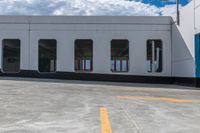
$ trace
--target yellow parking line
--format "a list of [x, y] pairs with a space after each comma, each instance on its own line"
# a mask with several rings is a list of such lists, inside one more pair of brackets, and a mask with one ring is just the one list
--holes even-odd
[[102, 133], [112, 133], [112, 128], [111, 127], [109, 118], [107, 108], [103, 107], [101, 107], [100, 110], [100, 115], [101, 123], [101, 127]]
[[143, 100], [158, 101], [172, 102], [179, 103], [188, 103], [195, 102], [193, 100], [183, 99], [170, 98], [164, 97], [150, 97], [136, 96], [117, 96], [118, 99], [124, 99], [139, 100]]

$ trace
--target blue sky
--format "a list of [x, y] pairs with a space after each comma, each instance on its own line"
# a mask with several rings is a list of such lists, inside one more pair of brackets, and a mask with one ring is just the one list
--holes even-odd
[[[98, 16], [160, 16], [158, 15], [168, 16], [176, 13], [175, 12], [176, 7], [175, 5], [175, 1], [171, 0], [167, 0], [172, 2], [162, 2], [159, 0], [0, 0], [0, 15], [68, 15], [89, 16], [93, 15]], [[187, 0], [181, 0], [182, 5], [185, 5], [187, 2]]]
[[[140, 0], [141, 2], [149, 4], [156, 5], [158, 7], [162, 7], [166, 5], [170, 5], [175, 4], [176, 0]], [[188, 2], [188, 0], [180, 0], [181, 5], [183, 6], [187, 4]], [[133, 0], [129, 0], [131, 1]]]

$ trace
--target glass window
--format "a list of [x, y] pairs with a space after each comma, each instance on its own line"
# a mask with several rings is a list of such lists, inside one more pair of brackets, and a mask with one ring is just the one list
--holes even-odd
[[39, 71], [42, 72], [55, 72], [56, 70], [56, 54], [57, 41], [53, 39], [42, 39], [40, 40], [39, 41]]
[[2, 66], [3, 72], [10, 73], [16, 73], [20, 71], [20, 40], [18, 39], [4, 39], [3, 42], [3, 68]]
[[111, 43], [111, 71], [114, 72], [128, 72], [129, 66], [129, 41], [127, 40], [112, 40]]
[[160, 40], [148, 40], [147, 43], [147, 71], [150, 72], [162, 72], [163, 67], [162, 65], [163, 61], [162, 56], [162, 41]]
[[81, 40], [79, 39], [75, 41], [75, 71], [84, 71], [89, 72], [93, 70], [93, 41], [88, 39]]

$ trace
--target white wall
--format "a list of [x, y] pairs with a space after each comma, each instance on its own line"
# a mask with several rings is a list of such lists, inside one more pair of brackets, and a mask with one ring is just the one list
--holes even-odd
[[[127, 73], [119, 73], [121, 74], [138, 75], [171, 76], [171, 32], [170, 17], [107, 17], [105, 20], [104, 17], [85, 17], [87, 18], [81, 17], [72, 17], [67, 18], [63, 17], [31, 17], [18, 19], [8, 18], [10, 17], [2, 18], [1, 16], [0, 23], [0, 39], [9, 38], [17, 38], [21, 40], [21, 70], [38, 70], [38, 39], [57, 39], [57, 71], [74, 72], [74, 41], [77, 39], [93, 39], [94, 68], [93, 73], [111, 74], [115, 74], [110, 71], [111, 65], [110, 59], [111, 52], [110, 54], [111, 39], [129, 39], [129, 45], [130, 71]], [[161, 39], [163, 42], [163, 73], [148, 73], [146, 69], [146, 41], [149, 39]], [[1, 48], [0, 50], [0, 56], [2, 53]], [[31, 24], [29, 25], [28, 21], [31, 21]], [[12, 24], [17, 23], [19, 24]]]
[[[127, 73], [121, 73], [119, 74], [140, 75], [152, 75], [167, 76], [171, 76], [171, 38], [170, 25], [140, 25], [118, 24], [111, 24], [113, 25], [105, 24], [97, 24], [93, 25], [87, 24], [75, 24], [77, 25], [69, 24], [62, 25], [56, 24], [48, 24], [50, 25], [42, 24], [31, 24], [31, 45], [30, 50], [31, 54], [30, 61], [30, 70], [38, 70], [38, 39], [56, 39], [58, 44], [57, 45], [57, 54], [58, 58], [57, 63], [57, 71], [74, 72], [74, 41], [77, 39], [93, 39], [93, 68], [94, 66], [93, 73], [116, 74], [110, 71], [111, 65], [110, 59], [111, 53], [110, 44], [112, 39], [129, 39], [130, 67], [130, 71]], [[148, 73], [146, 69], [146, 41], [149, 39], [161, 39], [163, 42], [163, 73]]]
[[181, 9], [180, 14], [180, 26], [172, 25], [172, 74], [173, 72], [172, 76], [177, 77], [195, 77], [195, 70], [194, 47], [194, 3], [193, 1], [186, 6]]
[[196, 33], [200, 33], [200, 0], [194, 0], [195, 16], [195, 31]]
[[0, 69], [2, 65], [2, 43], [3, 39], [20, 39], [21, 43], [20, 49], [21, 53], [20, 62], [21, 60], [20, 64], [20, 68], [23, 70], [25, 70], [29, 69], [29, 57], [28, 59], [29, 53], [29, 35], [28, 28], [29, 28], [28, 24], [0, 24], [0, 45], [1, 43], [0, 48], [1, 46], [0, 51], [0, 56], [1, 54], [0, 63]]
[[[57, 71], [74, 72], [74, 41], [77, 39], [93, 39], [94, 55], [94, 69], [93, 73], [107, 73], [111, 74], [110, 67], [110, 41], [113, 39], [129, 39], [130, 61], [130, 69], [129, 73], [121, 73], [119, 74], [164, 76], [185, 77], [195, 77], [194, 41], [194, 34], [200, 31], [200, 10], [200, 0], [194, 0], [186, 6], [182, 8], [180, 15], [180, 26], [176, 26], [175, 24], [170, 24], [171, 19], [168, 17], [97, 17], [27, 17], [12, 17], [0, 16], [0, 42], [4, 39], [21, 39], [21, 70], [38, 70], [38, 39], [57, 39]], [[146, 41], [149, 39], [161, 39], [163, 42], [163, 73], [148, 73], [146, 70]], [[0, 59], [0, 69], [2, 64], [1, 57]], [[0, 55], [2, 55], [2, 48], [0, 48]]]

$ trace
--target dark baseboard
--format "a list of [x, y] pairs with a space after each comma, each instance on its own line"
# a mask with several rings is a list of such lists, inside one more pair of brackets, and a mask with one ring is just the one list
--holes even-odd
[[197, 85], [196, 78], [188, 77], [172, 77], [173, 84], [177, 84], [180, 85], [188, 86], [199, 87]]
[[120, 82], [140, 83], [144, 83], [161, 84], [176, 84], [189, 86], [193, 86], [200, 87], [200, 79], [183, 77], [171, 77], [153, 76], [147, 76], [129, 75], [111, 74], [104, 74], [88, 73], [84, 73], [66, 72], [46, 73], [39, 73], [38, 71], [26, 70], [21, 70], [20, 73], [4, 73], [0, 72], [0, 76], [15, 77], [20, 77], [39, 78], [44, 78], [57, 79], [76, 80], [80, 80], [99, 81]]
[[198, 87], [200, 87], [200, 78], [196, 78], [195, 82], [195, 86]]

